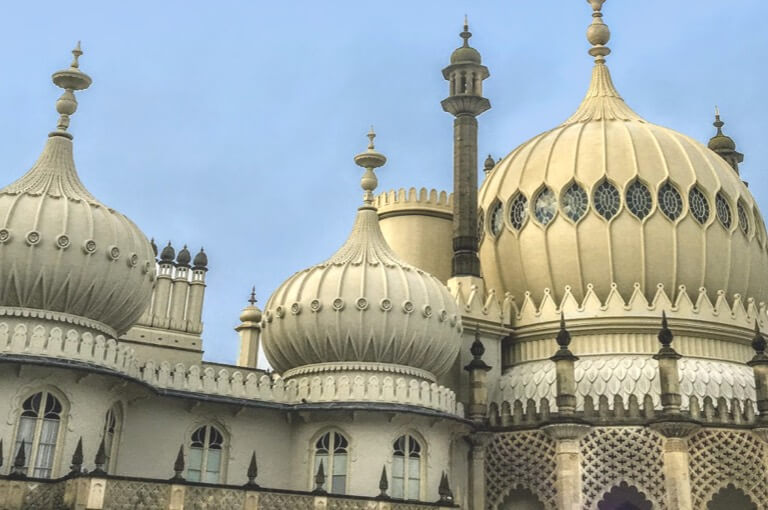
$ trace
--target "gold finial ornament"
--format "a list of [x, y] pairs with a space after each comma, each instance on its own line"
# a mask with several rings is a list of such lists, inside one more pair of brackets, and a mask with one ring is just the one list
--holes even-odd
[[593, 7], [593, 20], [587, 30], [587, 40], [592, 46], [589, 51], [589, 54], [594, 57], [596, 63], [603, 63], [606, 56], [610, 54], [611, 50], [606, 45], [610, 39], [610, 31], [608, 27], [603, 21], [603, 16], [601, 9], [606, 0], [586, 0]]
[[370, 206], [373, 202], [373, 192], [378, 184], [378, 180], [373, 170], [384, 165], [387, 160], [385, 156], [375, 150], [374, 140], [376, 136], [372, 125], [367, 136], [370, 140], [366, 151], [355, 156], [354, 160], [357, 165], [364, 168], [365, 172], [361, 180], [361, 186], [364, 191], [364, 195], [363, 200], [365, 205]]
[[52, 76], [52, 81], [57, 86], [64, 89], [64, 93], [60, 96], [56, 103], [56, 107], [57, 111], [60, 115], [57, 125], [57, 131], [52, 132], [51, 135], [64, 136], [71, 138], [72, 134], [66, 133], [69, 126], [70, 118], [77, 110], [77, 101], [73, 91], [85, 90], [91, 85], [92, 79], [86, 74], [79, 70], [79, 57], [83, 54], [79, 40], [76, 46], [72, 51], [73, 60], [69, 68], [55, 72]]

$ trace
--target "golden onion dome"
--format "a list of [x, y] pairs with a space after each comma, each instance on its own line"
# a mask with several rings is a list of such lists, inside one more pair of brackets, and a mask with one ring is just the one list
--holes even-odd
[[662, 283], [667, 290], [685, 287], [693, 300], [703, 287], [714, 300], [718, 291], [762, 301], [768, 300], [768, 262], [765, 227], [754, 198], [731, 166], [720, 156], [693, 138], [643, 119], [626, 104], [615, 88], [605, 61], [610, 33], [602, 20], [601, 1], [596, 1], [595, 16], [587, 33], [595, 63], [587, 95], [574, 114], [562, 124], [531, 139], [506, 156], [485, 179], [479, 194], [483, 229], [479, 252], [487, 287], [522, 298], [528, 292], [538, 302], [549, 288], [557, 303], [567, 289], [580, 300], [590, 284], [599, 298], [604, 299], [615, 285], [621, 295], [631, 296], [636, 282], [649, 300]]

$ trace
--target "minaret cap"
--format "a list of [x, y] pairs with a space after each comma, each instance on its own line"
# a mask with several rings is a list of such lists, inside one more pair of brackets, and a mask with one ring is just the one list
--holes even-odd
[[244, 323], [248, 322], [253, 323], [260, 323], [262, 319], [262, 311], [256, 306], [257, 300], [255, 294], [255, 285], [250, 294], [248, 301], [249, 305], [245, 307], [242, 311], [240, 315], [240, 320]]
[[715, 105], [715, 120], [712, 125], [717, 129], [716, 135], [709, 140], [708, 146], [712, 151], [724, 150], [728, 150], [732, 151], [736, 149], [736, 145], [732, 138], [729, 137], [723, 133], [722, 128], [724, 124], [720, 117], [719, 108]]
[[369, 138], [369, 144], [366, 151], [359, 154], [354, 157], [355, 164], [366, 169], [361, 181], [361, 186], [364, 191], [363, 203], [367, 206], [371, 206], [373, 202], [373, 192], [378, 184], [378, 180], [373, 170], [384, 165], [388, 159], [383, 155], [375, 150], [374, 140], [376, 136], [372, 125], [367, 137]]
[[83, 54], [79, 40], [76, 46], [72, 51], [73, 60], [69, 68], [55, 72], [52, 76], [53, 83], [60, 88], [64, 89], [64, 93], [60, 96], [56, 103], [56, 107], [57, 111], [60, 115], [56, 131], [52, 132], [49, 136], [64, 136], [68, 138], [72, 138], [72, 134], [66, 133], [69, 126], [70, 116], [76, 112], [77, 108], [77, 101], [74, 95], [74, 91], [85, 90], [91, 85], [92, 79], [86, 74], [79, 70], [79, 57]]
[[469, 45], [469, 40], [473, 34], [469, 30], [468, 20], [466, 14], [464, 20], [463, 30], [459, 35], [463, 40], [463, 44], [452, 53], [450, 59], [451, 64], [464, 63], [468, 63], [481, 64], [482, 60], [480, 53]]

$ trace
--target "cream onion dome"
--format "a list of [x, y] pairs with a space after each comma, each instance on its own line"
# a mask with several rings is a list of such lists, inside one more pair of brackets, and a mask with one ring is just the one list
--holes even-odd
[[588, 34], [595, 63], [588, 92], [578, 110], [564, 123], [531, 139], [506, 156], [485, 179], [479, 194], [480, 215], [484, 219], [479, 254], [487, 286], [523, 299], [527, 292], [538, 303], [549, 288], [558, 303], [568, 285], [577, 299], [582, 299], [590, 286], [603, 302], [614, 286], [628, 300], [636, 282], [649, 300], [662, 283], [668, 292], [678, 292], [683, 285], [692, 301], [704, 287], [714, 302], [719, 291], [760, 302], [768, 300], [768, 260], [765, 229], [757, 204], [737, 173], [716, 153], [690, 137], [644, 120], [625, 103], [613, 85], [605, 59], [610, 50], [606, 47], [610, 34], [599, 13], [603, 0], [594, 0], [595, 13]]
[[373, 169], [384, 164], [386, 157], [374, 151], [372, 131], [368, 150], [354, 158], [357, 164], [366, 168], [362, 181], [364, 204], [359, 208], [353, 229], [346, 243], [325, 262], [296, 273], [278, 288], [269, 299], [265, 308], [263, 327], [264, 351], [272, 367], [281, 372], [309, 365], [342, 366], [364, 362], [372, 369], [392, 370], [432, 379], [446, 372], [452, 365], [459, 351], [461, 339], [461, 322], [456, 303], [446, 287], [435, 277], [402, 261], [387, 244], [380, 229], [372, 192], [378, 183]]
[[66, 130], [77, 105], [73, 91], [87, 88], [92, 80], [78, 69], [78, 58], [82, 53], [78, 45], [71, 68], [53, 74], [53, 83], [66, 90], [56, 104], [60, 119], [56, 130], [50, 134], [41, 156], [30, 170], [18, 180], [0, 190], [0, 309], [7, 313], [38, 311], [47, 318], [56, 317], [94, 327], [112, 335], [124, 332], [137, 320], [149, 303], [154, 279], [155, 263], [151, 244], [138, 227], [126, 217], [97, 200], [81, 183], [74, 164], [72, 136]]

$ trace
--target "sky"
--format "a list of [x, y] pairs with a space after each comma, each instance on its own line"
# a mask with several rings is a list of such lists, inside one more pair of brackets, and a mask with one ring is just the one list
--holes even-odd
[[[0, 125], [0, 187], [14, 181], [34, 163], [57, 119], [54, 104], [61, 91], [51, 84], [50, 73], [69, 65], [74, 42], [82, 39], [81, 69], [94, 79], [91, 88], [78, 94], [79, 108], [70, 125], [81, 180], [98, 199], [128, 216], [161, 246], [170, 240], [177, 249], [187, 243], [193, 254], [203, 245], [209, 257], [203, 336], [206, 360], [234, 364], [240, 344], [234, 328], [253, 284], [261, 305], [290, 274], [326, 259], [347, 239], [360, 199], [359, 170], [352, 157], [366, 148], [368, 126], [375, 125], [377, 148], [388, 157], [388, 165], [378, 170], [379, 191], [410, 186], [450, 190], [452, 179], [452, 117], [439, 107], [449, 89], [440, 72], [459, 40], [463, 15], [468, 14], [473, 44], [492, 74], [483, 88], [493, 107], [480, 117], [479, 152], [501, 158], [534, 135], [558, 125], [576, 109], [588, 85], [592, 62], [585, 37], [592, 11], [584, 0], [554, 0], [290, 1], [158, 1], [84, 2], [10, 2], [4, 5], [0, 45], [4, 49], [0, 85], [3, 121]], [[768, 4], [763, 0], [716, 1], [712, 0], [608, 0], [602, 12], [612, 34], [608, 63], [618, 90], [633, 109], [649, 120], [705, 141], [713, 134], [713, 109], [718, 104], [728, 133], [746, 157], [741, 169], [759, 203], [768, 208], [768, 145], [765, 141], [768, 110], [765, 82], [768, 77]]]

